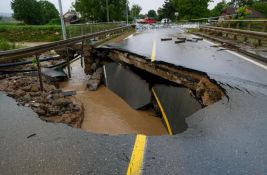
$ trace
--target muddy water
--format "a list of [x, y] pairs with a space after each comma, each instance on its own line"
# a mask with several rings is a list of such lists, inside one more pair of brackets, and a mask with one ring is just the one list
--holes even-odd
[[152, 112], [146, 111], [138, 111], [133, 109], [118, 96], [110, 90], [104, 86], [101, 86], [98, 90], [93, 92], [86, 90], [86, 76], [81, 66], [80, 61], [76, 61], [71, 65], [72, 69], [72, 78], [66, 82], [60, 83], [60, 87], [66, 90], [75, 90], [77, 93], [76, 97], [84, 104], [85, 112], [84, 121], [82, 125], [82, 129], [92, 132], [112, 135], [123, 134], [135, 133], [149, 135], [163, 135], [168, 133], [164, 126], [160, 118], [154, 117]]

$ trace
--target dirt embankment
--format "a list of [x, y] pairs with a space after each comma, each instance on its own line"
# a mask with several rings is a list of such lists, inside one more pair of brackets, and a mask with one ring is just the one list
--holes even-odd
[[16, 99], [19, 105], [22, 105], [26, 107], [30, 107], [33, 111], [37, 113], [42, 120], [51, 122], [64, 123], [69, 125], [73, 127], [80, 128], [84, 117], [84, 112], [83, 105], [74, 97], [65, 97], [61, 89], [57, 89], [53, 84], [44, 83], [44, 92], [40, 91], [39, 83], [37, 77], [22, 75], [15, 76], [4, 78], [6, 77], [2, 77], [0, 81], [0, 91], [5, 91], [8, 95], [8, 96], [12, 97]]

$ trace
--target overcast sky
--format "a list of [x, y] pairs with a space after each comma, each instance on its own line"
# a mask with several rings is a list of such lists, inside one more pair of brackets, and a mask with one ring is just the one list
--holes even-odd
[[[160, 7], [161, 7], [164, 2], [164, 0], [129, 0], [130, 4], [130, 6], [133, 4], [138, 4], [143, 8], [142, 13], [147, 13], [148, 11], [148, 10], [152, 9], [156, 10]], [[7, 13], [12, 13], [12, 11], [10, 7], [10, 4], [11, 0], [0, 0], [0, 12]], [[69, 9], [70, 9], [72, 2], [76, 1], [74, 0], [62, 0], [63, 11], [65, 12]], [[217, 3], [221, 1], [222, 0], [214, 0], [214, 2], [212, 3], [210, 3], [210, 7], [208, 8], [213, 8]], [[58, 0], [47, 0], [55, 4], [55, 5], [58, 9]]]

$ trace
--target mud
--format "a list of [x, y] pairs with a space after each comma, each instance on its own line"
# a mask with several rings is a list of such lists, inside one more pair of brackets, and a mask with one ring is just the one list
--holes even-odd
[[75, 90], [77, 93], [76, 98], [83, 103], [84, 109], [84, 120], [82, 124], [82, 129], [92, 132], [112, 135], [123, 134], [128, 134], [130, 133], [135, 134], [158, 135], [162, 135], [167, 134], [167, 131], [162, 123], [161, 118], [155, 117], [153, 112], [147, 111], [138, 111], [133, 109], [127, 104], [119, 97], [110, 90], [105, 87], [106, 86], [102, 86], [96, 91], [88, 91], [86, 87], [86, 81], [90, 78], [84, 72], [80, 61], [76, 61], [71, 65], [72, 71], [72, 78], [66, 82], [59, 83], [59, 87], [65, 90]]

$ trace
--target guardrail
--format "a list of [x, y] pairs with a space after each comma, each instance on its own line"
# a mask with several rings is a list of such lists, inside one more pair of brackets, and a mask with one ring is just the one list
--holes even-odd
[[129, 26], [120, 27], [113, 29], [105, 31], [95, 33], [91, 34], [82, 35], [82, 36], [75, 37], [65, 40], [58, 41], [50, 43], [32, 47], [19, 49], [12, 50], [6, 51], [0, 51], [0, 59], [3, 58], [15, 58], [22, 57], [28, 55], [37, 55], [40, 53], [42, 53], [51, 50], [61, 48], [87, 40], [104, 35], [119, 32], [133, 27], [133, 25], [127, 25]]
[[267, 20], [252, 20], [246, 19], [248, 20], [211, 20], [211, 25], [213, 25], [219, 27], [223, 27], [239, 29], [249, 30], [254, 31], [267, 32]]
[[100, 31], [109, 30], [114, 28], [121, 27], [126, 25], [126, 22], [120, 21], [122, 22], [108, 22], [94, 23], [76, 24], [70, 24], [66, 26], [67, 38], [69, 38], [83, 35], [91, 33], [100, 32]]
[[244, 36], [244, 40], [247, 41], [248, 38], [253, 38], [258, 40], [258, 45], [260, 45], [262, 44], [262, 40], [267, 40], [267, 33], [265, 32], [261, 32], [245, 30], [237, 29], [227, 28], [221, 27], [205, 26], [201, 26], [200, 29], [203, 30], [211, 31], [219, 33], [226, 33], [226, 35], [231, 34], [235, 35], [234, 36], [234, 39], [236, 39], [238, 34], [239, 36]]
[[127, 25], [129, 26], [120, 27], [113, 29], [105, 31], [80, 36], [71, 38], [66, 40], [57, 41], [52, 43], [46, 44], [41, 45], [33, 47], [18, 49], [6, 51], [1, 51], [0, 54], [0, 60], [3, 59], [8, 59], [10, 60], [31, 55], [32, 56], [34, 55], [35, 57], [37, 68], [38, 75], [40, 84], [40, 88], [42, 92], [43, 90], [43, 85], [42, 74], [39, 55], [44, 52], [56, 49], [62, 48], [66, 48], [67, 56], [66, 55], [67, 61], [63, 64], [67, 65], [68, 71], [68, 76], [71, 77], [70, 68], [70, 64], [73, 60], [77, 60], [73, 54], [72, 58], [69, 54], [69, 46], [82, 42], [81, 49], [83, 51], [84, 41], [97, 37], [104, 35], [111, 34], [119, 32], [122, 32], [131, 28], [135, 26], [133, 25]]

